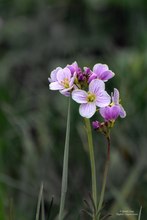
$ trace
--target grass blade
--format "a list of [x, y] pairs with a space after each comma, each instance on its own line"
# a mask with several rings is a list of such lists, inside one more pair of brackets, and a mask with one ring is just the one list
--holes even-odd
[[40, 192], [39, 193], [37, 207], [36, 216], [36, 220], [39, 220], [39, 217], [41, 205], [43, 190], [43, 183], [41, 183]]
[[45, 215], [44, 202], [44, 197], [42, 193], [41, 206], [41, 220], [45, 220]]
[[63, 220], [64, 214], [65, 199], [66, 197], [67, 188], [68, 172], [68, 165], [69, 149], [69, 144], [70, 128], [70, 97], [69, 100], [68, 108], [67, 123], [66, 131], [65, 146], [64, 151], [63, 168], [62, 178], [61, 193], [60, 205], [59, 214], [59, 220]]
[[138, 217], [138, 220], [141, 220], [141, 217], [142, 207], [141, 205]]

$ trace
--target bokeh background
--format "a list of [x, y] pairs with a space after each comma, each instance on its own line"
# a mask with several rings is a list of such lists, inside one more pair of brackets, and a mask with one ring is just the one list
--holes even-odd
[[[142, 216], [141, 220], [145, 220], [147, 215], [147, 128], [147, 8], [147, 0], [61, 0], [0, 0], [0, 220], [8, 219], [11, 207], [13, 211], [14, 219], [25, 220], [31, 220], [35, 219], [37, 200], [41, 181], [44, 182], [45, 209], [47, 215], [52, 196], [54, 196], [54, 203], [51, 214], [50, 219], [54, 219], [58, 212], [59, 205], [60, 191], [67, 111], [67, 98], [56, 92], [48, 91], [48, 79], [51, 71], [58, 66], [64, 67], [66, 64], [70, 64], [76, 60], [80, 66], [88, 66], [92, 68], [95, 63], [107, 63], [116, 74], [114, 78], [107, 82], [107, 88], [110, 93], [114, 87], [120, 89], [122, 102], [127, 114], [126, 119], [118, 119], [112, 133], [111, 164], [106, 191], [105, 200], [108, 204], [107, 211], [113, 214], [112, 220], [137, 220], [136, 216], [117, 216], [118, 210], [132, 210], [137, 214], [142, 205]], [[78, 107], [77, 103], [72, 103], [69, 173], [69, 186], [66, 205], [67, 214], [66, 219], [91, 219], [81, 214], [83, 206], [83, 198], [88, 198], [88, 193], [91, 189], [90, 182], [90, 168], [87, 147], [87, 143], [83, 121], [78, 112]], [[97, 165], [98, 186], [100, 191], [103, 169], [106, 156], [105, 138], [93, 132]]]

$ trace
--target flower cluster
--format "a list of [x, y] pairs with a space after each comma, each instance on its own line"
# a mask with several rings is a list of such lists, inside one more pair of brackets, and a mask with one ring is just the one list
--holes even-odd
[[71, 96], [74, 101], [80, 104], [79, 110], [80, 116], [87, 118], [91, 118], [98, 110], [100, 114], [104, 119], [104, 122], [101, 123], [97, 121], [93, 122], [93, 126], [95, 130], [101, 129], [104, 125], [108, 127], [107, 125], [112, 126], [114, 122], [119, 116], [123, 118], [127, 115], [121, 104], [120, 103], [119, 92], [116, 88], [111, 96], [106, 92], [105, 87], [105, 83], [115, 75], [108, 67], [106, 64], [100, 64], [102, 63], [95, 64], [92, 70], [88, 67], [84, 67], [83, 71], [78, 65], [76, 61], [70, 65], [68, 65], [64, 68], [58, 67], [51, 72], [50, 78], [48, 78], [49, 82], [49, 88], [52, 90], [59, 90], [60, 93], [66, 96]]

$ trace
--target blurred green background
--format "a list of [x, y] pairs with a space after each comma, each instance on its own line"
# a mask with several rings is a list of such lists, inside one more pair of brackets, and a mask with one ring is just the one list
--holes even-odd
[[[50, 201], [54, 194], [54, 204], [50, 218], [53, 219], [57, 215], [59, 203], [65, 133], [67, 110], [67, 98], [56, 92], [48, 91], [48, 78], [51, 71], [58, 66], [62, 67], [76, 60], [81, 67], [88, 66], [92, 68], [95, 63], [107, 63], [112, 71], [116, 73], [115, 77], [107, 83], [107, 88], [110, 93], [114, 87], [120, 89], [122, 102], [127, 114], [126, 119], [118, 119], [112, 133], [111, 164], [105, 197], [105, 202], [109, 203], [106, 211], [113, 214], [112, 220], [137, 220], [136, 216], [117, 216], [118, 210], [132, 210], [137, 214], [142, 205], [142, 215], [141, 220], [145, 220], [147, 215], [147, 119], [147, 0], [62, 0], [0, 0], [0, 220], [9, 219], [9, 211], [12, 203], [14, 219], [25, 220], [35, 220], [37, 198], [41, 181], [44, 181], [45, 203], [46, 214], [48, 213]], [[67, 215], [66, 219], [91, 219], [80, 212], [83, 207], [83, 198], [87, 198], [90, 190], [90, 169], [86, 137], [82, 118], [79, 116], [77, 103], [72, 103], [69, 173], [69, 186], [66, 205]], [[106, 156], [105, 138], [93, 132], [97, 165], [98, 186], [100, 191], [103, 169]]]

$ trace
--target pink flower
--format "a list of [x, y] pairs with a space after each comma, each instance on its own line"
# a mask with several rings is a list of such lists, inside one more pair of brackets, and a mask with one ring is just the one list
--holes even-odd
[[104, 121], [114, 121], [120, 116], [122, 118], [126, 117], [126, 113], [124, 109], [120, 103], [118, 102], [120, 102], [119, 97], [119, 92], [115, 87], [114, 92], [114, 94], [112, 94], [112, 104], [111, 102], [110, 106], [108, 106], [100, 108], [100, 112], [101, 116], [106, 120]]
[[79, 73], [77, 72], [81, 69], [78, 67], [78, 65], [76, 61], [74, 62], [70, 65], [67, 65], [67, 69], [68, 67], [69, 69], [70, 70], [72, 75], [75, 73]]
[[56, 69], [51, 72], [50, 78], [48, 78], [48, 80], [50, 83], [53, 82], [57, 81], [57, 77], [56, 76], [58, 71], [63, 69], [61, 67], [57, 67]]
[[110, 104], [110, 97], [106, 91], [105, 90], [105, 85], [103, 81], [102, 80], [94, 79], [89, 85], [89, 91], [87, 92], [83, 90], [78, 89], [73, 91], [72, 94], [72, 99], [78, 103], [80, 103], [81, 104], [79, 110], [80, 115], [84, 117], [89, 118], [93, 116], [96, 111], [96, 106], [100, 107], [104, 107]]
[[74, 85], [74, 76], [72, 76], [71, 72], [66, 66], [64, 69], [60, 68], [61, 69], [57, 69], [52, 72], [51, 79], [50, 78], [51, 84], [50, 82], [49, 88], [52, 90], [59, 90], [63, 95], [68, 96], [70, 95], [70, 92]]
[[101, 124], [99, 121], [93, 121], [92, 124], [93, 128], [96, 130], [100, 128]]
[[105, 82], [107, 81], [115, 75], [111, 70], [109, 70], [108, 66], [105, 64], [97, 63], [99, 64], [95, 64], [93, 68], [93, 71], [91, 71], [91, 74], [88, 81], [90, 82], [94, 79], [100, 79], [104, 81]]

